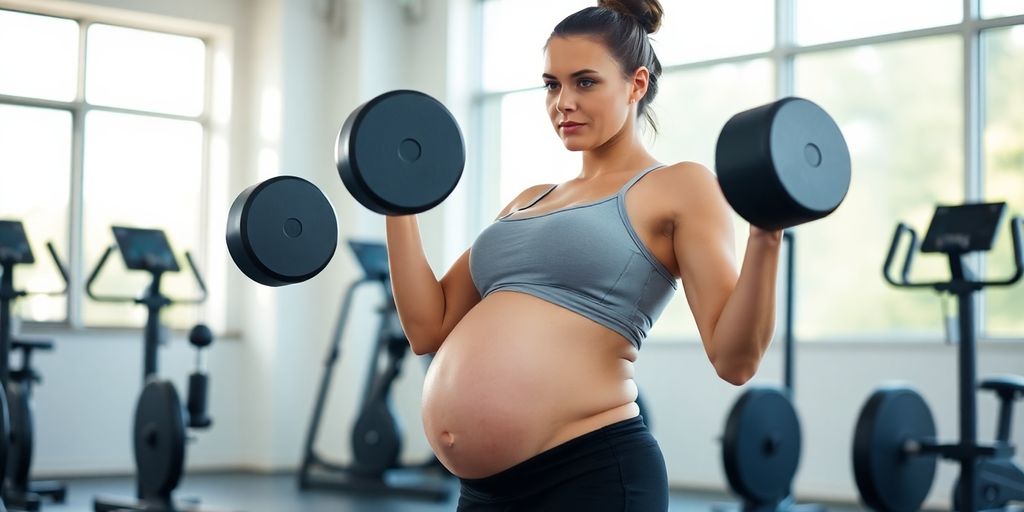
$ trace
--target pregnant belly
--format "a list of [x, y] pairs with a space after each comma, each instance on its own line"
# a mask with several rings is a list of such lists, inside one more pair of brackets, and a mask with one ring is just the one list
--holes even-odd
[[632, 379], [636, 350], [618, 334], [575, 313], [532, 296], [514, 292], [495, 292], [484, 299], [463, 318], [438, 350], [424, 381], [423, 422], [426, 436], [441, 462], [453, 473], [466, 479], [490, 476], [575, 437], [636, 415], [636, 387]]

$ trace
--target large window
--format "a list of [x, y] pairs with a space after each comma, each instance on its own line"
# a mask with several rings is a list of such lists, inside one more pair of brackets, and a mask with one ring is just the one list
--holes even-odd
[[[25, 320], [61, 322], [76, 326], [140, 326], [144, 321], [145, 309], [130, 304], [118, 305], [96, 303], [84, 297], [83, 282], [105, 249], [114, 242], [111, 225], [164, 229], [184, 266], [183, 251], [188, 249], [201, 256], [205, 213], [203, 192], [208, 133], [208, 48], [201, 38], [102, 23], [92, 19], [72, 19], [0, 9], [0, 151], [0, 218], [22, 220], [38, 263], [17, 270], [17, 287], [32, 290], [54, 290], [62, 285], [44, 246], [52, 240], [63, 258], [71, 260], [71, 292], [68, 297], [31, 296], [21, 301], [17, 314]], [[149, 279], [126, 269], [116, 253], [95, 285], [99, 293], [128, 296], [141, 294]], [[195, 296], [195, 286], [188, 271], [166, 276], [163, 288], [171, 296]], [[170, 326], [184, 327], [196, 320], [197, 310], [185, 307], [169, 309], [164, 318]]]
[[[837, 120], [850, 147], [854, 166], [851, 190], [842, 207], [827, 220], [798, 227], [797, 334], [801, 339], [936, 339], [942, 334], [942, 302], [934, 293], [894, 290], [881, 280], [881, 264], [896, 222], [901, 219], [924, 230], [936, 204], [1005, 199], [1012, 213], [1024, 213], [1024, 67], [1024, 8], [1018, 0], [930, 0], [842, 2], [827, 0], [769, 0], [709, 2], [662, 0], [665, 12], [661, 31], [651, 37], [664, 67], [659, 95], [653, 105], [660, 133], [647, 139], [653, 154], [664, 162], [694, 160], [713, 168], [714, 143], [720, 129], [733, 113], [793, 94], [819, 103]], [[529, 9], [523, 0], [482, 0], [483, 72], [477, 105], [483, 144], [481, 156], [483, 206], [477, 230], [491, 221], [495, 212], [523, 189], [536, 183], [565, 181], [579, 173], [579, 155], [566, 152], [547, 123], [541, 87], [542, 47], [555, 24], [567, 15], [594, 2], [562, 1], [544, 2], [545, 9]], [[1024, 338], [1024, 285], [1011, 290], [987, 292], [982, 300], [983, 336]], [[682, 292], [678, 294], [652, 332], [652, 339], [696, 338], [696, 331]], [[990, 276], [1007, 274], [1010, 249], [1004, 224], [996, 251], [980, 262]], [[920, 258], [915, 278], [943, 278], [947, 273], [942, 258]], [[737, 254], [742, 255], [748, 229], [737, 220]], [[494, 32], [500, 26], [516, 26], [514, 37]]]
[[[982, 153], [985, 197], [995, 200], [1003, 200], [1012, 205], [1015, 214], [1024, 210], [1024, 86], [1024, 24], [986, 31], [982, 39], [984, 98], [983, 110]], [[986, 294], [986, 325], [991, 335], [1020, 337], [1024, 330], [1024, 287], [1018, 286], [1008, 289], [996, 289]], [[1006, 236], [1001, 236], [989, 260], [990, 274], [1005, 276], [1012, 272], [1011, 256], [1012, 248]], [[1007, 9], [1013, 4], [1019, 12], [1024, 12], [1024, 2], [1004, 2]]]

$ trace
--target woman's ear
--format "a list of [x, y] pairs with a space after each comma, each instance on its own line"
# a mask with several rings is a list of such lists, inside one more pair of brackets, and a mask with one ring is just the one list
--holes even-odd
[[640, 66], [632, 75], [631, 80], [630, 103], [635, 103], [640, 101], [646, 94], [648, 88], [650, 75], [648, 69], [644, 66]]

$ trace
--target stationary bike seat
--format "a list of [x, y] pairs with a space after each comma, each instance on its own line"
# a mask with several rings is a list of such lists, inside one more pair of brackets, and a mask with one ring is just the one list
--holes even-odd
[[1013, 375], [1004, 375], [988, 378], [982, 381], [980, 385], [980, 389], [992, 390], [996, 393], [1003, 399], [1009, 399], [1014, 400], [1024, 398], [1024, 377]]

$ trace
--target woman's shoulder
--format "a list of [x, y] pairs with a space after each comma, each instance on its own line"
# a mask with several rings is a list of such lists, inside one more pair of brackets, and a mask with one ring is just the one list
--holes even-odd
[[668, 179], [703, 182], [709, 179], [714, 179], [714, 173], [704, 165], [700, 163], [692, 161], [680, 161], [672, 164], [668, 164], [661, 168], [654, 174], [660, 174], [664, 176]]
[[703, 164], [691, 161], [681, 161], [658, 169], [640, 181], [643, 185], [642, 192], [652, 204], [661, 204], [670, 209], [677, 214], [685, 214], [695, 209], [703, 209], [708, 207], [708, 202], [717, 203], [721, 195], [721, 190], [715, 174]]
[[716, 177], [712, 171], [702, 164], [692, 161], [680, 161], [657, 169], [642, 181], [649, 181], [649, 187], [667, 194], [675, 194], [693, 192], [706, 192], [709, 187], [718, 187]]

